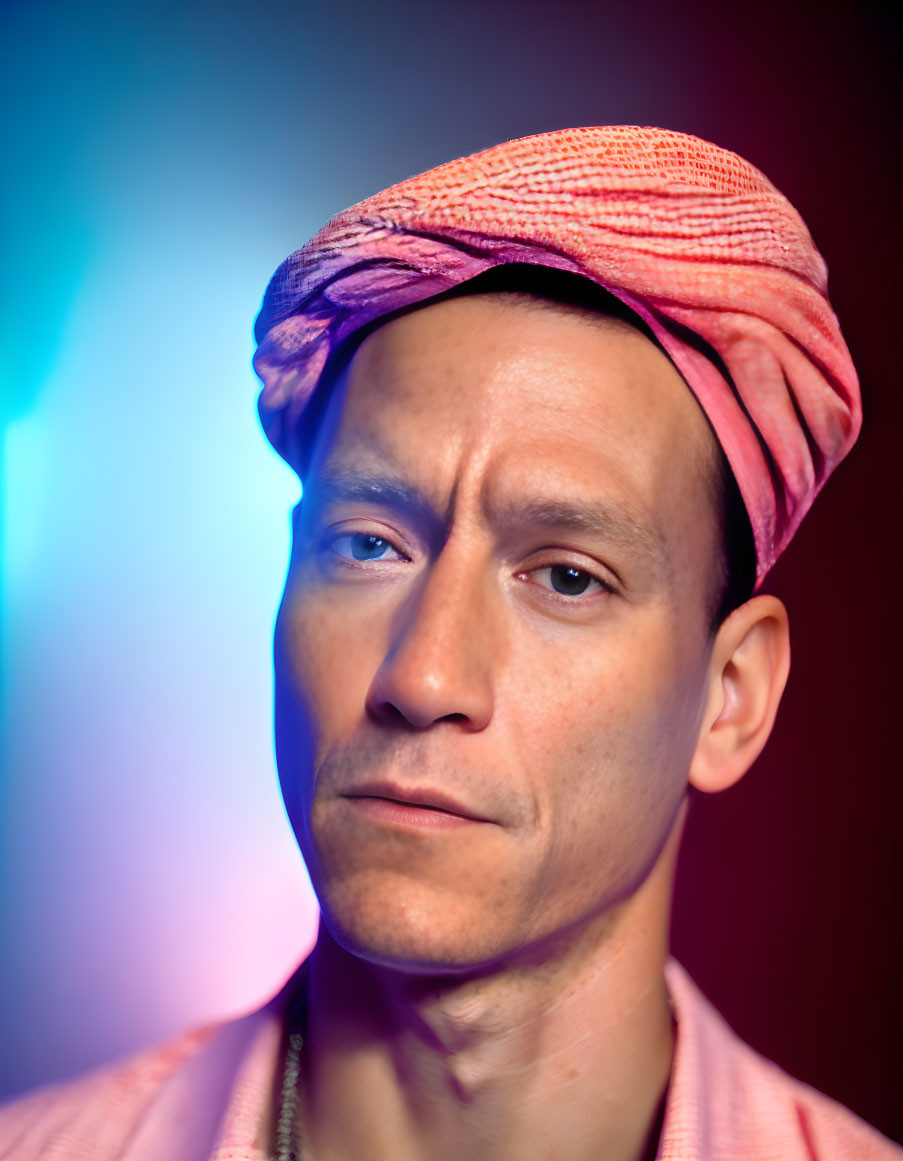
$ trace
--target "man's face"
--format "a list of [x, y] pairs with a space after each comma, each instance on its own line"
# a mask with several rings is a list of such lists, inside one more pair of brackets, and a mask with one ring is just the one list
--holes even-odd
[[340, 944], [373, 961], [422, 972], [483, 966], [596, 924], [632, 894], [659, 857], [683, 797], [706, 694], [710, 642], [706, 622], [719, 534], [708, 482], [714, 447], [705, 419], [675, 368], [647, 338], [623, 322], [483, 295], [436, 303], [387, 323], [364, 341], [332, 394], [296, 516], [293, 558], [276, 627], [276, 745], [282, 792], [328, 926]]

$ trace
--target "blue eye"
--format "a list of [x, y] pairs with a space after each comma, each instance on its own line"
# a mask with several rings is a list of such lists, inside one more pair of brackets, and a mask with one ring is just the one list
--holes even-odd
[[389, 540], [375, 535], [361, 532], [355, 532], [338, 537], [331, 545], [332, 550], [339, 556], [364, 562], [385, 560], [391, 553], [391, 559], [400, 559], [400, 555]]
[[362, 533], [354, 533], [349, 538], [351, 553], [356, 560], [374, 560], [382, 558], [391, 546], [387, 540], [376, 536]]

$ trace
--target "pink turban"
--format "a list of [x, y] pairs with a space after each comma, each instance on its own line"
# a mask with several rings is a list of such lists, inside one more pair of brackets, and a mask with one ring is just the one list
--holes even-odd
[[398, 309], [428, 299], [503, 263], [531, 263], [573, 272], [599, 283], [642, 318], [663, 346], [703, 408], [728, 459], [747, 509], [755, 539], [759, 582], [783, 550], [831, 471], [853, 445], [862, 420], [857, 377], [828, 299], [826, 267], [797, 211], [756, 168], [732, 153], [690, 135], [653, 128], [616, 126], [562, 130], [510, 141], [413, 177], [343, 211], [280, 265], [268, 286], [256, 325], [255, 369], [264, 383], [258, 407], [267, 437], [291, 463], [294, 431], [332, 350], [361, 327]]

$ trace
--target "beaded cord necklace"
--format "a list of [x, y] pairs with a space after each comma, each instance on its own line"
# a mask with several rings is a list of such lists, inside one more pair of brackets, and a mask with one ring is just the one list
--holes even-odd
[[[301, 1073], [301, 1059], [307, 1022], [308, 971], [305, 963], [295, 981], [292, 998], [287, 1009], [285, 1021], [285, 1048], [281, 1089], [276, 1130], [275, 1150], [271, 1161], [304, 1161], [305, 1155], [303, 1138], [298, 1120], [299, 1088]], [[658, 1106], [649, 1139], [649, 1159], [657, 1155], [659, 1140], [663, 1124], [668, 1087], [667, 1085]], [[670, 993], [666, 996], [671, 1016], [672, 1030], [676, 1033], [677, 1025]]]
[[298, 1122], [299, 1084], [301, 1073], [301, 1056], [306, 1028], [307, 1004], [307, 972], [303, 971], [296, 985], [286, 1013], [286, 1044], [273, 1161], [304, 1161], [303, 1140]]

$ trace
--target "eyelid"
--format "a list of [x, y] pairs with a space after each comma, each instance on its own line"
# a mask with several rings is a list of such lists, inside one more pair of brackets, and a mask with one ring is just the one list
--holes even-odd
[[598, 587], [594, 590], [590, 590], [575, 594], [560, 593], [550, 585], [536, 583], [542, 588], [559, 598], [570, 601], [577, 601], [588, 597], [599, 591], [613, 592], [613, 587], [587, 569], [579, 568], [569, 565], [552, 564], [535, 567], [520, 574], [524, 577], [531, 577], [543, 572], [550, 572], [555, 568], [571, 569], [576, 572], [582, 573], [589, 577], [591, 583]]
[[[354, 566], [364, 566], [371, 564], [411, 562], [411, 554], [401, 545], [402, 538], [397, 535], [394, 530], [376, 527], [376, 522], [367, 521], [368, 527], [349, 527], [342, 522], [326, 528], [318, 539], [319, 549], [333, 552], [340, 559], [346, 562], [353, 562]], [[348, 540], [357, 535], [374, 538], [386, 542], [396, 555], [395, 559], [376, 558], [370, 561], [357, 559], [350, 555], [346, 556], [336, 551], [336, 545], [344, 540]]]
[[[549, 550], [545, 558], [520, 569], [516, 575], [520, 578], [528, 580], [557, 600], [563, 601], [571, 604], [584, 603], [601, 593], [614, 594], [619, 591], [617, 580], [612, 577], [611, 571], [604, 568], [600, 563], [574, 559], [573, 554], [560, 550]], [[550, 584], [543, 584], [533, 578], [536, 574], [556, 568], [570, 569], [587, 575], [597, 587], [585, 592], [571, 595], [557, 592]]]
[[[574, 558], [580, 554], [564, 548], [552, 547], [531, 554], [535, 562], [518, 570], [515, 576], [519, 579], [527, 579], [554, 600], [573, 605], [588, 602], [601, 593], [612, 595], [619, 591], [618, 579], [614, 577], [613, 571], [604, 567], [600, 562]], [[401, 536], [396, 528], [391, 528], [374, 518], [358, 517], [335, 523], [325, 528], [317, 539], [320, 550], [328, 550], [342, 563], [354, 568], [366, 568], [382, 564], [411, 563], [416, 550], [407, 546], [405, 537]], [[587, 575], [596, 588], [579, 594], [559, 593], [552, 587], [533, 579], [536, 574], [555, 568], [571, 569]], [[370, 536], [386, 542], [395, 556], [391, 558], [358, 559], [336, 551], [336, 545], [345, 540], [350, 540], [354, 535]]]

